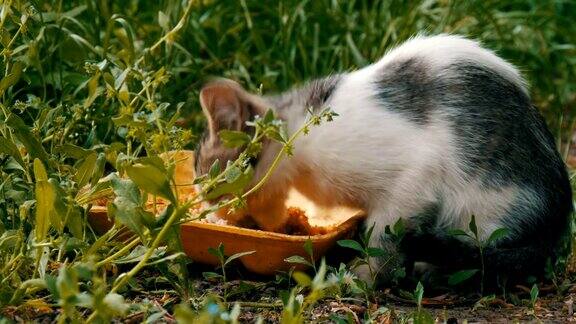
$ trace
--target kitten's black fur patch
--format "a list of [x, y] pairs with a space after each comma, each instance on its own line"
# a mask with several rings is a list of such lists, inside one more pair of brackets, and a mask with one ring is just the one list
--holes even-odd
[[321, 79], [317, 79], [310, 82], [307, 86], [308, 93], [307, 98], [305, 102], [305, 107], [312, 107], [313, 111], [317, 112], [320, 110], [325, 108], [324, 105], [328, 100], [336, 88], [342, 78], [341, 75], [332, 75]]
[[301, 87], [283, 94], [267, 97], [267, 98], [280, 113], [284, 110], [288, 109], [293, 106], [297, 106], [304, 110], [303, 113], [306, 113], [306, 110], [310, 109], [314, 112], [318, 112], [325, 108], [325, 103], [329, 100], [331, 95], [333, 94], [342, 78], [341, 74], [335, 74], [322, 78], [313, 80]]
[[450, 66], [443, 74], [447, 76], [440, 83], [436, 95], [445, 111], [441, 112], [450, 123], [457, 140], [456, 144], [460, 162], [460, 167], [470, 179], [480, 179], [487, 190], [516, 186], [522, 190], [528, 190], [534, 194], [534, 201], [519, 201], [508, 210], [508, 216], [504, 217], [505, 226], [511, 230], [514, 241], [502, 242], [507, 248], [522, 247], [533, 244], [542, 245], [553, 245], [568, 228], [568, 216], [572, 209], [572, 193], [567, 173], [563, 162], [555, 147], [554, 140], [543, 119], [528, 97], [520, 87], [489, 68], [484, 67], [471, 62], [462, 62]]
[[420, 125], [425, 125], [428, 121], [431, 110], [435, 107], [435, 96], [437, 92], [435, 88], [438, 84], [429, 76], [429, 69], [424, 61], [417, 58], [411, 58], [403, 61], [393, 62], [387, 65], [380, 71], [379, 80], [377, 81], [378, 89], [377, 97], [381, 100], [392, 110], [400, 113], [410, 120]]

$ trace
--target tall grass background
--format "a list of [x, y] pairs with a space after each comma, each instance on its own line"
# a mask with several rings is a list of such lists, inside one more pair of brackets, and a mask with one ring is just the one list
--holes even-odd
[[[463, 35], [477, 40], [517, 66], [528, 81], [535, 103], [545, 115], [554, 131], [567, 130], [576, 113], [576, 77], [576, 3], [569, 0], [456, 1], [444, 0], [420, 1], [345, 1], [329, 0], [307, 1], [239, 1], [196, 1], [189, 19], [172, 44], [159, 51], [147, 64], [157, 67], [162, 66], [171, 74], [170, 85], [161, 89], [161, 95], [173, 103], [186, 102], [185, 109], [198, 125], [202, 124], [196, 99], [199, 89], [208, 76], [221, 76], [235, 79], [254, 92], [262, 87], [263, 92], [281, 91], [312, 78], [362, 67], [380, 58], [388, 50], [415, 35], [447, 33]], [[90, 46], [101, 48], [108, 36], [109, 52], [121, 51], [123, 47], [131, 47], [137, 52], [150, 45], [178, 20], [186, 1], [92, 1], [34, 1], [29, 3], [50, 18], [58, 17], [53, 28], [47, 29], [40, 35], [33, 35], [38, 29], [31, 28], [25, 36], [37, 38], [38, 61], [27, 67], [28, 82], [14, 89], [12, 98], [31, 93], [48, 102], [59, 103], [77, 100], [85, 94], [76, 89], [88, 77], [83, 70], [84, 62], [99, 62], [103, 59]], [[105, 30], [112, 17], [123, 17], [132, 30], [134, 38], [127, 38], [117, 22], [110, 35]], [[40, 72], [45, 78], [34, 78]]]

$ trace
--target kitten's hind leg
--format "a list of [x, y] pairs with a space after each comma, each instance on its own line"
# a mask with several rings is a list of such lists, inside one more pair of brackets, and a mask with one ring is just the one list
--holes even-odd
[[[418, 209], [422, 212], [405, 217], [395, 218], [391, 216], [389, 212], [383, 212], [381, 217], [369, 217], [365, 225], [367, 226], [366, 231], [371, 233], [368, 242], [368, 247], [378, 249], [381, 251], [368, 258], [367, 263], [354, 270], [357, 275], [362, 279], [370, 283], [384, 284], [399, 280], [406, 274], [412, 273], [414, 266], [414, 262], [417, 261], [418, 253], [413, 253], [413, 249], [406, 248], [406, 246], [413, 247], [421, 242], [417, 240], [412, 243], [412, 238], [418, 233], [425, 233], [434, 227], [439, 209], [436, 204], [430, 204]], [[396, 215], [398, 215], [398, 209], [387, 209], [394, 210]], [[370, 224], [370, 220], [375, 220], [371, 223]], [[387, 226], [390, 230], [386, 230]]]

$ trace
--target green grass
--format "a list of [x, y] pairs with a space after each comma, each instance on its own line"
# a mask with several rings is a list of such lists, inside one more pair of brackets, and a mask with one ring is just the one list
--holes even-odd
[[[119, 264], [128, 252], [150, 261], [168, 258], [152, 267], [183, 302], [201, 299], [187, 278], [191, 267], [178, 253], [178, 238], [169, 223], [183, 217], [183, 206], [177, 205], [156, 224], [145, 211], [134, 211], [143, 203], [137, 194], [139, 188], [169, 198], [167, 169], [141, 156], [153, 157], [170, 149], [193, 148], [204, 125], [197, 98], [202, 85], [210, 76], [221, 76], [237, 80], [252, 91], [275, 92], [326, 74], [356, 69], [376, 60], [392, 47], [417, 34], [456, 33], [477, 39], [506, 59], [517, 65], [526, 77], [535, 105], [540, 108], [558, 139], [562, 154], [567, 154], [567, 139], [574, 130], [576, 111], [576, 2], [570, 1], [449, 1], [328, 1], [195, 1], [187, 8], [186, 1], [35, 1], [13, 0], [0, 3], [0, 51], [3, 68], [0, 77], [0, 308], [21, 306], [36, 300], [62, 310], [57, 319], [79, 319], [97, 311], [92, 319], [106, 320], [131, 313], [143, 304], [133, 303], [129, 311], [124, 301], [145, 285], [138, 275], [144, 264]], [[97, 236], [85, 222], [90, 199], [113, 190], [127, 199], [126, 205], [115, 212], [119, 222], [114, 230]], [[117, 181], [87, 195], [79, 190], [116, 170], [127, 173], [133, 181]], [[130, 245], [122, 246], [112, 239], [124, 225], [138, 234]], [[301, 312], [294, 295], [285, 309], [287, 318], [300, 318]], [[329, 295], [327, 285], [319, 275], [312, 286]], [[183, 306], [176, 311], [183, 318], [199, 315]], [[129, 273], [133, 278], [114, 282], [117, 273]], [[164, 239], [174, 243], [169, 250], [158, 248]], [[293, 295], [308, 285], [302, 281], [293, 289]], [[176, 119], [186, 119], [186, 128], [176, 127]], [[305, 300], [318, 300], [313, 289]], [[354, 289], [339, 287], [350, 295]], [[219, 183], [217, 178], [205, 180]]]

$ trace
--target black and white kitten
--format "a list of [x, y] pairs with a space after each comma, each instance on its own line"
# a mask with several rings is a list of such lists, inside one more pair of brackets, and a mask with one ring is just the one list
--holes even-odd
[[[286, 123], [289, 134], [298, 130], [306, 120], [309, 106], [318, 110], [328, 106], [339, 115], [334, 121], [311, 129], [310, 133], [297, 139], [293, 156], [283, 160], [268, 183], [249, 200], [249, 212], [261, 227], [271, 230], [280, 228], [286, 220], [284, 201], [289, 187], [293, 187], [320, 205], [339, 203], [363, 209], [367, 212], [366, 227], [374, 226], [371, 245], [385, 247], [403, 257], [396, 260], [423, 261], [443, 266], [477, 267], [478, 254], [471, 242], [448, 234], [448, 229], [465, 229], [474, 214], [480, 238], [484, 240], [496, 229], [507, 228], [509, 233], [485, 250], [486, 267], [495, 271], [508, 272], [542, 269], [545, 261], [553, 252], [562, 234], [566, 232], [573, 202], [567, 172], [550, 133], [537, 109], [533, 107], [523, 79], [513, 66], [473, 41], [457, 36], [414, 37], [390, 52], [377, 62], [359, 70], [327, 77], [279, 95], [262, 97], [247, 93], [235, 82], [224, 80], [209, 84], [201, 91], [201, 104], [208, 120], [208, 131], [197, 152], [197, 173], [204, 174], [216, 158], [224, 162], [235, 159], [240, 152], [223, 147], [216, 133], [223, 129], [244, 130], [246, 121], [270, 108]], [[395, 223], [400, 217], [404, 220], [407, 232], [400, 245], [391, 245], [383, 235], [386, 226]], [[261, 177], [280, 148], [277, 144], [267, 143], [256, 166], [256, 178]], [[375, 269], [383, 263], [373, 260]], [[365, 269], [359, 269], [359, 273], [366, 277]]]

